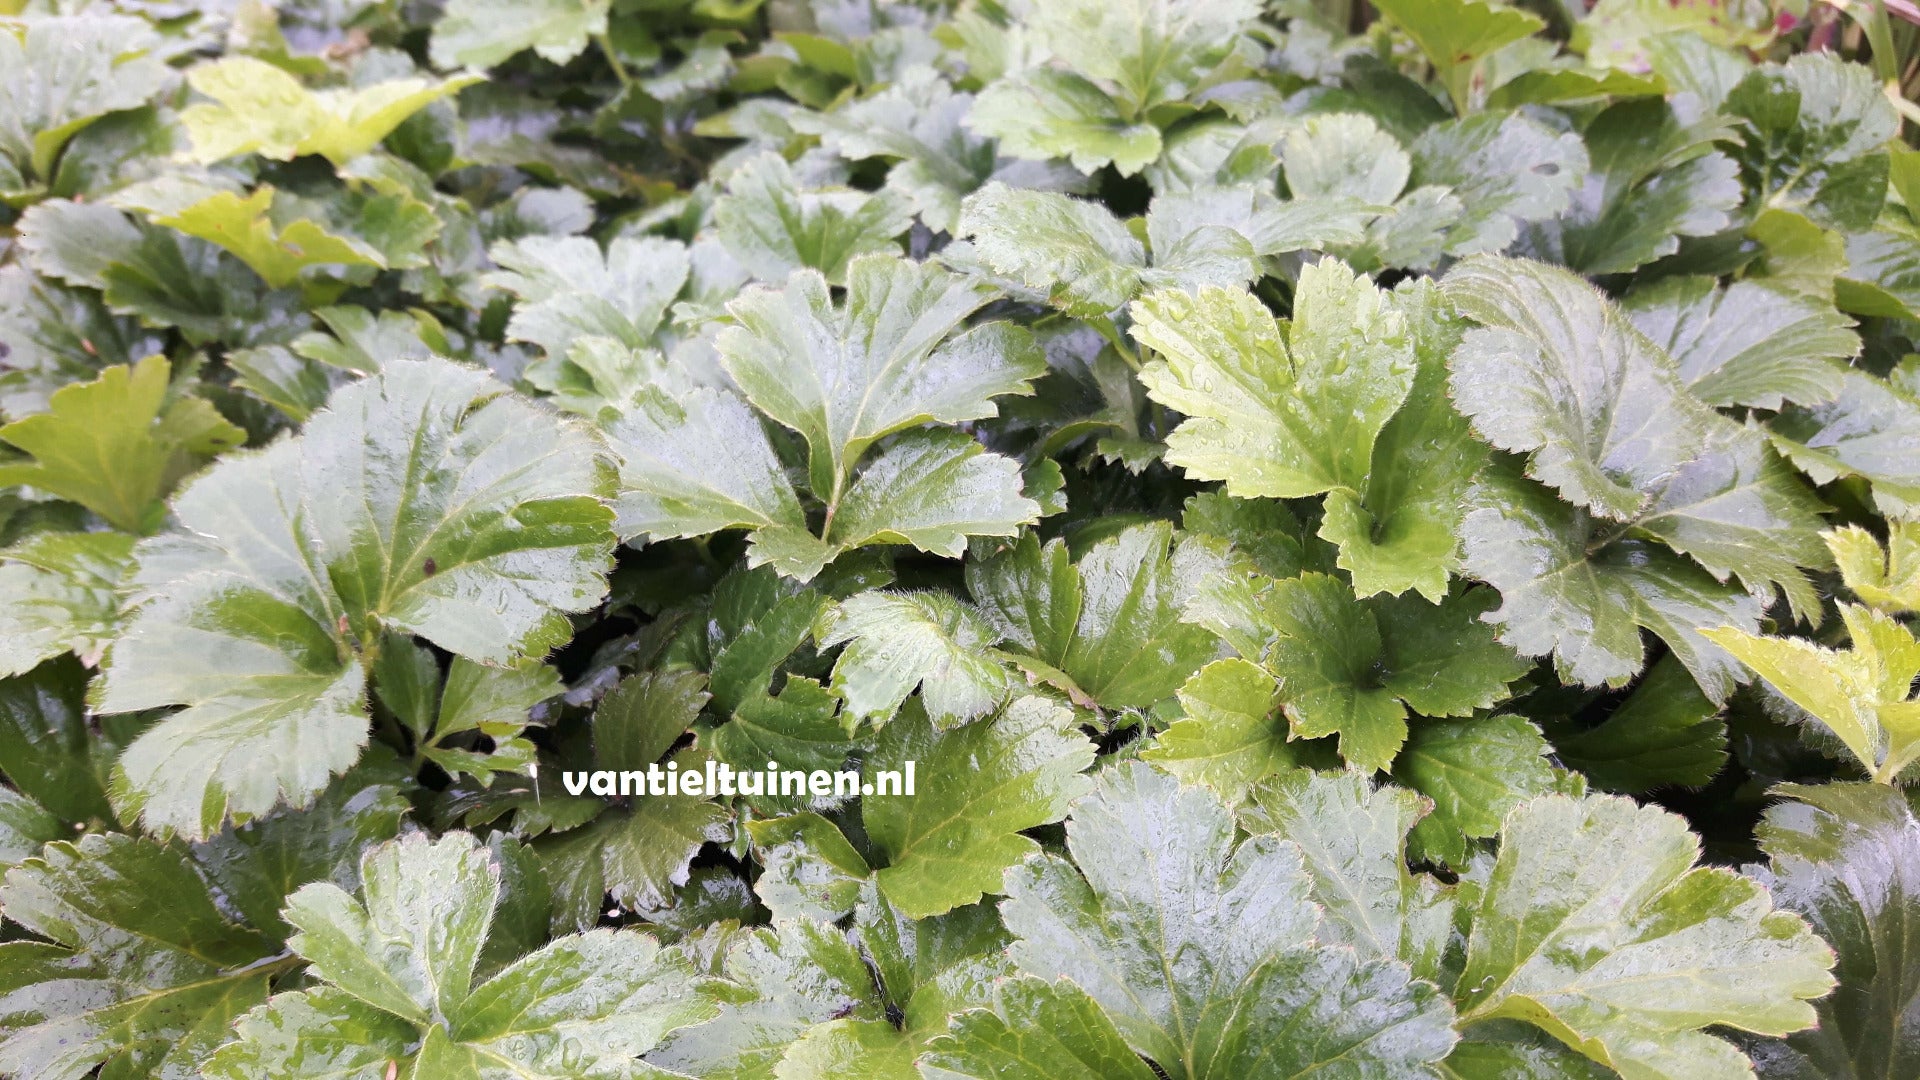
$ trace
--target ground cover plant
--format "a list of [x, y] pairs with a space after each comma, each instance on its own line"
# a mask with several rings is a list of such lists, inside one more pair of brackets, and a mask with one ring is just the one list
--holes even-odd
[[285, 4], [0, 1], [0, 1075], [25, 1080], [620, 1078], [1102, 1080], [1920, 1077], [1920, 641], [1920, 152], [1911, 149], [1920, 13], [1904, 3], [1408, 0], [333, 0]]

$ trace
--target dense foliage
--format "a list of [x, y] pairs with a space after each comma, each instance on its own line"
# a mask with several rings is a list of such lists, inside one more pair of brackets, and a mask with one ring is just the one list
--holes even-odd
[[[25, 1080], [623, 1078], [1125, 1080], [1920, 1077], [1920, 641], [1920, 154], [1901, 142], [1916, 37], [1901, 3], [1397, 0], [961, 0], [238, 0], [0, 0], [0, 1076]], [[768, 769], [916, 771], [917, 789], [596, 795], [567, 774]]]

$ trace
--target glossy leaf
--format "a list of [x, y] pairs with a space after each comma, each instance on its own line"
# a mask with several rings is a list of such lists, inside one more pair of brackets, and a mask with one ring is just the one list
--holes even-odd
[[[183, 528], [140, 547], [134, 584], [144, 598], [118, 639], [97, 707], [112, 713], [183, 703], [189, 707], [153, 727], [120, 759], [121, 806], [154, 828], [204, 836], [231, 815], [245, 820], [285, 800], [301, 805], [356, 759], [367, 738], [363, 663], [386, 630], [413, 632], [474, 661], [499, 663], [547, 651], [568, 636], [566, 614], [600, 598], [611, 516], [599, 500], [603, 482], [590, 440], [512, 399], [482, 373], [441, 362], [394, 361], [384, 373], [341, 391], [300, 437], [227, 462], [196, 481], [174, 504]], [[312, 749], [290, 755], [270, 752], [289, 737]], [[420, 426], [397, 426], [400, 415]]]

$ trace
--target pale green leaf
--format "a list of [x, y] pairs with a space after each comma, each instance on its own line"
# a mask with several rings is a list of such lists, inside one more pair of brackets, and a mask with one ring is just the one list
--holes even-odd
[[541, 58], [562, 65], [583, 52], [592, 36], [607, 33], [608, 0], [450, 0], [443, 15], [434, 24], [429, 48], [433, 63], [440, 67], [492, 68], [525, 49], [533, 49]]
[[[728, 528], [748, 528], [756, 562], [773, 561], [769, 551], [804, 551], [826, 547], [809, 532], [799, 500], [759, 418], [746, 403], [727, 391], [698, 388], [677, 401], [662, 392], [643, 392], [607, 427], [608, 440], [619, 461], [620, 492], [615, 502], [618, 533], [629, 539], [659, 540], [702, 535]], [[813, 556], [822, 565], [832, 557], [830, 549]]]
[[1766, 1034], [1784, 1034], [1815, 1023], [1811, 1000], [1828, 993], [1833, 955], [1797, 915], [1776, 910], [1762, 888], [1726, 869], [1695, 866], [1699, 845], [1678, 816], [1611, 795], [1574, 799], [1550, 794], [1527, 803], [1507, 817], [1500, 852], [1474, 907], [1465, 965], [1456, 990], [1466, 1021], [1512, 1018], [1535, 1024], [1587, 1055], [1630, 1076], [1698, 1080], [1750, 1076], [1746, 1060], [1731, 1044], [1700, 1029], [1717, 1024]]
[[1073, 863], [1057, 856], [1039, 856], [1009, 873], [1002, 915], [1015, 938], [1011, 955], [1022, 971], [1048, 981], [1067, 979], [1101, 1008], [1127, 1043], [1175, 1080], [1221, 1080], [1251, 1076], [1312, 1074], [1340, 1061], [1363, 1075], [1425, 1076], [1454, 1044], [1450, 1010], [1429, 984], [1412, 981], [1407, 966], [1393, 959], [1362, 960], [1354, 950], [1315, 946], [1318, 912], [1308, 896], [1312, 881], [1299, 847], [1268, 834], [1236, 843], [1234, 819], [1213, 796], [1135, 763], [1105, 773], [1091, 795], [1076, 804], [1066, 830]]
[[1408, 398], [1376, 438], [1364, 493], [1338, 487], [1327, 494], [1319, 536], [1339, 546], [1338, 565], [1350, 573], [1356, 594], [1402, 593], [1411, 588], [1436, 604], [1446, 596], [1449, 575], [1460, 566], [1458, 534], [1470, 485], [1486, 461], [1487, 451], [1471, 434], [1470, 427], [1446, 392], [1447, 358], [1459, 342], [1461, 327], [1439, 301], [1437, 290], [1421, 287], [1396, 293], [1397, 306], [1407, 313], [1418, 368]]
[[1867, 531], [1856, 525], [1850, 525], [1824, 533], [1822, 537], [1834, 555], [1846, 586], [1870, 606], [1892, 613], [1920, 611], [1920, 523], [1895, 521], [1888, 524], [1888, 540], [1884, 547]]
[[215, 454], [239, 444], [245, 435], [199, 399], [183, 396], [168, 402], [170, 365], [165, 358], [154, 355], [133, 366], [108, 368], [94, 382], [70, 385], [52, 395], [48, 411], [0, 427], [0, 439], [34, 456], [31, 463], [0, 463], [0, 485], [26, 485], [84, 505], [124, 532], [151, 533], [163, 523], [166, 510], [161, 500], [181, 478]]
[[831, 284], [844, 285], [850, 261], [862, 255], [900, 252], [896, 239], [912, 222], [912, 211], [903, 198], [888, 190], [870, 194], [851, 189], [803, 190], [784, 158], [769, 152], [744, 162], [728, 178], [725, 193], [714, 200], [711, 220], [724, 247], [758, 280], [780, 282], [802, 267], [819, 271]]
[[1457, 255], [1501, 252], [1514, 243], [1522, 225], [1551, 218], [1566, 211], [1588, 170], [1587, 150], [1577, 134], [1552, 130], [1520, 113], [1487, 112], [1429, 126], [1411, 146], [1414, 184], [1444, 186], [1460, 202], [1461, 218], [1446, 231], [1446, 252]]
[[1081, 172], [1090, 173], [1110, 164], [1122, 175], [1134, 175], [1161, 155], [1162, 139], [1157, 127], [1125, 116], [1119, 104], [1096, 84], [1077, 74], [1041, 67], [990, 84], [976, 100], [965, 121], [969, 129], [997, 140], [1000, 150], [1015, 157], [1042, 161], [1064, 157]]
[[1654, 488], [1689, 459], [1708, 427], [1705, 410], [1689, 397], [1673, 363], [1594, 288], [1571, 272], [1529, 261], [1478, 257], [1464, 261], [1448, 274], [1444, 289], [1457, 308], [1482, 328], [1469, 331], [1452, 360], [1451, 394], [1481, 436], [1503, 450], [1530, 454], [1528, 474], [1560, 491], [1567, 499], [1607, 517], [1627, 519], [1646, 505]]
[[728, 307], [740, 325], [722, 330], [717, 343], [723, 365], [751, 402], [768, 415], [804, 436], [810, 449], [814, 494], [836, 503], [856, 462], [881, 436], [927, 422], [951, 423], [995, 415], [994, 396], [1030, 393], [1029, 382], [1045, 371], [1044, 359], [1026, 331], [1001, 322], [985, 323], [950, 337], [992, 295], [987, 287], [933, 267], [883, 255], [855, 259], [849, 268], [845, 304], [835, 307], [821, 274], [798, 270], [781, 290], [751, 289]]
[[173, 75], [162, 57], [153, 54], [161, 42], [146, 20], [93, 12], [72, 16], [43, 16], [0, 23], [0, 153], [10, 160], [15, 179], [0, 184], [6, 197], [23, 196], [26, 178], [43, 185], [52, 182], [55, 162], [72, 136], [107, 114], [139, 107], [173, 83]]
[[332, 884], [309, 885], [294, 896], [288, 912], [301, 931], [291, 942], [325, 986], [275, 997], [239, 1022], [238, 1037], [210, 1060], [206, 1075], [224, 1080], [270, 1075], [317, 1080], [409, 1065], [411, 1076], [503, 1080], [572, 1075], [636, 1076], [634, 1059], [675, 1030], [715, 1016], [715, 1001], [684, 959], [643, 934], [603, 929], [556, 939], [475, 985], [474, 971], [502, 893], [502, 867], [470, 836], [456, 832], [434, 842], [414, 835], [371, 848], [362, 860], [363, 901]]
[[1208, 576], [1224, 573], [1226, 563], [1218, 546], [1192, 537], [1176, 538], [1168, 524], [1135, 525], [1094, 545], [1073, 565], [1064, 542], [1056, 540], [1043, 546], [1031, 534], [991, 559], [969, 561], [967, 586], [1002, 639], [1039, 664], [1023, 663], [1034, 676], [1057, 684], [1080, 704], [1111, 709], [1148, 708], [1175, 692], [1197, 669], [1220, 654], [1211, 632], [1181, 620], [1184, 608]]
[[1364, 489], [1375, 439], [1411, 390], [1416, 367], [1403, 316], [1381, 292], [1334, 261], [1311, 265], [1302, 275], [1291, 323], [1277, 323], [1253, 295], [1207, 287], [1195, 297], [1172, 291], [1156, 292], [1134, 305], [1134, 335], [1158, 354], [1140, 377], [1155, 400], [1189, 416], [1168, 438], [1167, 460], [1198, 480], [1226, 480], [1228, 493], [1242, 497], [1301, 497], [1340, 488]]
[[1185, 782], [1202, 784], [1219, 793], [1230, 805], [1238, 805], [1253, 784], [1298, 763], [1298, 753], [1288, 744], [1293, 734], [1282, 711], [1280, 685], [1274, 675], [1253, 662], [1237, 657], [1213, 661], [1194, 675], [1177, 693], [1185, 716], [1157, 735], [1152, 747], [1142, 752], [1140, 757]]
[[1410, 875], [1405, 863], [1408, 832], [1426, 812], [1418, 795], [1394, 786], [1375, 787], [1355, 773], [1323, 774], [1301, 769], [1288, 771], [1261, 785], [1240, 821], [1252, 834], [1274, 834], [1298, 845], [1312, 883], [1311, 897], [1323, 908], [1319, 942], [1354, 947], [1364, 958], [1394, 958], [1409, 964], [1417, 978], [1437, 978], [1451, 927], [1453, 897], [1430, 877]]
[[1470, 80], [1479, 61], [1498, 50], [1530, 36], [1545, 28], [1545, 22], [1529, 12], [1486, 0], [1387, 0], [1379, 8], [1419, 46], [1452, 95], [1457, 110], [1464, 114], [1468, 109]]
[[1831, 732], [1873, 779], [1888, 783], [1920, 756], [1920, 729], [1909, 720], [1913, 680], [1920, 675], [1920, 647], [1909, 630], [1885, 613], [1844, 603], [1840, 610], [1853, 641], [1850, 650], [1833, 650], [1804, 639], [1759, 636], [1731, 627], [1702, 630], [1702, 634], [1735, 656]]
[[822, 647], [846, 645], [834, 665], [833, 682], [852, 716], [884, 724], [917, 687], [922, 704], [938, 729], [951, 727], [986, 714], [1003, 701], [1014, 685], [1005, 665], [988, 651], [998, 636], [976, 611], [948, 594], [934, 592], [892, 593], [875, 591], [857, 594], [840, 603], [824, 620], [817, 638]]
[[1706, 277], [1673, 277], [1632, 292], [1622, 305], [1639, 330], [1668, 352], [1678, 366], [1680, 377], [1699, 398], [1715, 406], [1747, 406], [1778, 410], [1786, 400], [1812, 405], [1831, 400], [1839, 394], [1844, 368], [1832, 360], [1848, 361], [1860, 351], [1860, 340], [1851, 331], [1851, 321], [1824, 303], [1743, 280], [1721, 289]]
[[932, 1080], [1154, 1080], [1157, 1073], [1128, 1046], [1112, 1021], [1088, 995], [1070, 982], [1022, 978], [1002, 983], [996, 990], [993, 1007], [957, 1016], [950, 1035], [933, 1043], [931, 1050], [920, 1058], [922, 1072]]
[[87, 664], [95, 665], [117, 630], [118, 588], [130, 565], [133, 539], [122, 533], [39, 533], [10, 548], [0, 549], [0, 677], [23, 674], [44, 660], [70, 651]]
[[190, 157], [204, 165], [248, 152], [283, 161], [316, 153], [340, 167], [373, 149], [413, 113], [482, 79], [479, 75], [466, 74], [436, 81], [412, 77], [352, 88], [309, 90], [287, 71], [252, 57], [231, 56], [192, 67], [186, 74], [190, 87], [213, 102], [191, 105], [180, 114], [194, 145]]
[[1730, 656], [1699, 633], [1703, 627], [1733, 626], [1757, 631], [1761, 613], [1759, 600], [1654, 543], [1618, 537], [1619, 529], [1555, 498], [1550, 490], [1503, 469], [1489, 469], [1482, 478], [1462, 527], [1465, 571], [1499, 589], [1503, 603], [1486, 618], [1501, 628], [1500, 640], [1527, 656], [1553, 655], [1562, 680], [1590, 685], [1622, 686], [1643, 668], [1645, 654], [1640, 629], [1652, 630], [1679, 657], [1711, 700], [1723, 702], [1745, 675]]
[[1838, 397], [1829, 403], [1786, 409], [1768, 425], [1776, 441], [1792, 463], [1818, 483], [1827, 483], [1839, 477], [1859, 476], [1872, 482], [1875, 501], [1887, 516], [1911, 520], [1920, 518], [1920, 396], [1858, 369], [1845, 372]]
[[[604, 480], [592, 440], [512, 398], [483, 372], [448, 363], [399, 360], [378, 375], [342, 390], [298, 437], [222, 463], [191, 485], [173, 504], [182, 527], [136, 548], [139, 604], [116, 643], [97, 707], [108, 713], [187, 704], [147, 731], [120, 761], [122, 806], [154, 828], [205, 836], [230, 814], [244, 821], [284, 799], [301, 805], [356, 759], [368, 736], [361, 654], [389, 630], [417, 634], [458, 655], [488, 664], [541, 655], [571, 635], [566, 613], [590, 607], [603, 593], [611, 514], [600, 501]], [[287, 739], [304, 749], [283, 754]]]
[[1235, 38], [1249, 28], [1261, 11], [1255, 0], [1125, 0], [1116, 4], [1095, 0], [1061, 0], [1033, 8], [1025, 23], [1057, 59], [1090, 79], [1101, 80], [1118, 87], [1124, 102], [1134, 111], [1189, 97], [1198, 79], [1226, 57]]

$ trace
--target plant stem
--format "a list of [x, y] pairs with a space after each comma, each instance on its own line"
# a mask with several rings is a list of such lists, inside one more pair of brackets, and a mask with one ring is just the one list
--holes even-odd
[[607, 61], [617, 79], [623, 87], [631, 87], [634, 82], [633, 77], [619, 57], [607, 34], [595, 34], [593, 39]]

